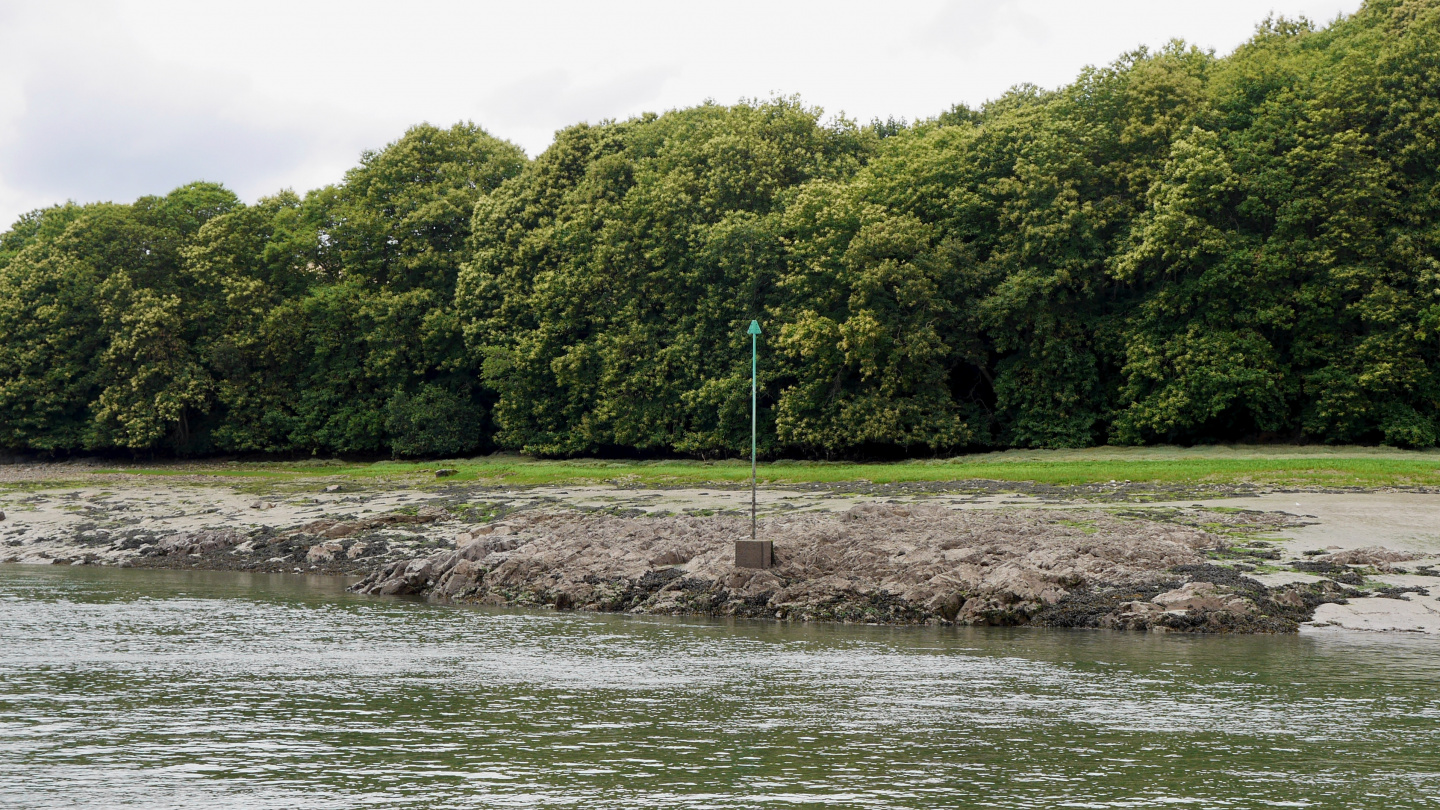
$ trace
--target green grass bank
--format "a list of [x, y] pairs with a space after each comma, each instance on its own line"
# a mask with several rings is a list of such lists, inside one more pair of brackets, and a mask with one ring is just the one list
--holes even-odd
[[[981, 479], [1063, 485], [1103, 484], [1112, 481], [1342, 487], [1440, 487], [1440, 450], [1412, 451], [1369, 447], [1247, 446], [1207, 446], [1194, 448], [1162, 447], [996, 452], [950, 458], [874, 463], [774, 460], [759, 464], [759, 481], [769, 485], [854, 482], [891, 483]], [[283, 481], [315, 478], [350, 479], [360, 483], [433, 478], [436, 469], [455, 469], [456, 474], [443, 480], [517, 486], [594, 484], [632, 486], [736, 485], [749, 481], [750, 467], [746, 460], [698, 461], [675, 460], [641, 461], [593, 459], [539, 460], [506, 453], [467, 459], [360, 463], [332, 460], [273, 462], [164, 462], [123, 464], [86, 470], [85, 475], [206, 476]], [[56, 480], [67, 478], [67, 464], [52, 467]]]

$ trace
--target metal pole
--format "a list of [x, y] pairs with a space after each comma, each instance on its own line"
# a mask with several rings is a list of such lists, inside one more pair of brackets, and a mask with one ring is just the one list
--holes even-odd
[[757, 399], [758, 335], [758, 329], [752, 331], [752, 470], [752, 541], [756, 540], [757, 535], [756, 528], [756, 451]]
[[757, 515], [758, 509], [757, 484], [758, 382], [758, 337], [762, 333], [758, 320], [752, 320], [747, 331], [752, 338], [751, 423], [751, 536], [749, 540], [735, 539], [737, 568], [765, 569], [774, 565], [770, 541], [758, 541]]

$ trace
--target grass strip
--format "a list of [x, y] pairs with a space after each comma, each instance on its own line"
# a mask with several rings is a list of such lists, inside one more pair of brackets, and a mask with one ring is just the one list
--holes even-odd
[[[828, 462], [780, 460], [759, 465], [759, 480], [770, 485], [860, 482], [880, 484], [981, 479], [1061, 485], [1102, 484], [1112, 482], [1349, 487], [1440, 487], [1440, 453], [1399, 451], [1383, 448], [1096, 448], [1089, 450], [1032, 451], [979, 454], [948, 459], [874, 463]], [[177, 462], [122, 465], [82, 472], [92, 475], [198, 476], [280, 482], [315, 478], [352, 479], [357, 482], [433, 477], [435, 469], [453, 469], [457, 473], [444, 481], [479, 482], [517, 486], [606, 484], [632, 486], [735, 485], [748, 481], [751, 469], [745, 460], [699, 461], [675, 460], [641, 461], [595, 459], [539, 460], [513, 455], [497, 455], [464, 460], [355, 462], [333, 461], [262, 462]]]

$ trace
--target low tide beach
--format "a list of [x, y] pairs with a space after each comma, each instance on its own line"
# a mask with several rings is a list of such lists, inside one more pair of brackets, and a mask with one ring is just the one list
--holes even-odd
[[1126, 482], [1069, 487], [992, 481], [770, 485], [759, 490], [759, 532], [775, 542], [775, 566], [767, 571], [735, 567], [732, 541], [748, 535], [749, 490], [730, 484], [654, 487], [619, 484], [508, 486], [483, 482], [393, 481], [311, 478], [272, 485], [199, 475], [161, 478], [73, 465], [4, 465], [9, 487], [0, 497], [0, 562], [340, 575], [360, 578], [358, 592], [444, 601], [626, 613], [889, 624], [1027, 625], [1194, 632], [1284, 632], [1344, 629], [1439, 633], [1440, 497], [1421, 489], [1251, 486], [1162, 487]]

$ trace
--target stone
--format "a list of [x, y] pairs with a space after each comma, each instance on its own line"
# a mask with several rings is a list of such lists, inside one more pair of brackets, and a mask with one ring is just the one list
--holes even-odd
[[6, 519], [6, 514], [2, 511], [0, 511], [0, 521], [2, 521]]
[[237, 545], [245, 540], [237, 531], [226, 529], [204, 529], [194, 531], [177, 533], [160, 539], [155, 546], [162, 553], [177, 555], [184, 554], [199, 554]]
[[652, 567], [658, 567], [682, 565], [689, 561], [689, 556], [677, 549], [668, 549], [650, 558], [649, 563]]
[[[497, 536], [482, 545], [487, 552], [504, 552], [513, 550], [521, 545], [518, 539], [507, 536]], [[472, 544], [472, 548], [481, 544]]]
[[964, 594], [952, 592], [939, 595], [933, 598], [926, 607], [947, 621], [954, 621], [965, 601]]
[[337, 484], [333, 484], [325, 487], [325, 492], [331, 492], [331, 493], [340, 491], [341, 485]]
[[1136, 600], [1124, 603], [1117, 610], [1101, 619], [1100, 625], [1110, 629], [1131, 630], [1145, 630], [1150, 629], [1154, 620], [1165, 613], [1164, 608], [1152, 602]]
[[1277, 603], [1288, 607], [1301, 608], [1305, 607], [1305, 602], [1303, 598], [1297, 591], [1292, 588], [1284, 588], [1272, 592], [1271, 598]]
[[306, 561], [314, 563], [327, 562], [332, 561], [337, 553], [343, 550], [343, 544], [333, 540], [316, 544], [310, 547], [306, 555]]
[[359, 521], [354, 522], [340, 522], [326, 529], [322, 532], [322, 536], [333, 539], [345, 537], [365, 528]]
[[310, 522], [290, 531], [286, 534], [307, 534], [318, 535], [331, 539], [337, 539], [363, 531], [385, 526], [407, 524], [407, 525], [432, 523], [445, 515], [444, 510], [421, 510], [420, 514], [390, 513], [378, 516], [349, 521], [338, 521], [323, 519]]
[[322, 534], [329, 529], [337, 524], [337, 521], [322, 519], [321, 520], [313, 521], [303, 525], [294, 531], [306, 534]]
[[370, 544], [363, 542], [356, 542], [347, 549], [345, 556], [349, 559], [353, 560], [365, 554]]
[[435, 560], [428, 558], [423, 558], [395, 563], [380, 571], [374, 590], [368, 591], [384, 595], [404, 595], [419, 592], [433, 583], [431, 577]]
[[458, 474], [458, 469], [443, 468], [441, 469], [437, 469], [434, 474], [437, 478], [449, 477]]
[[1368, 565], [1387, 568], [1389, 563], [1414, 561], [1421, 558], [1418, 555], [1403, 551], [1398, 551], [1375, 546], [1338, 551], [1316, 558], [1319, 562], [1326, 562], [1338, 565], [1357, 566]]
[[1215, 611], [1246, 612], [1249, 608], [1249, 603], [1243, 598], [1233, 593], [1230, 589], [1207, 582], [1190, 582], [1178, 588], [1159, 594], [1150, 601], [1168, 612], [1186, 612], [1194, 610]]

